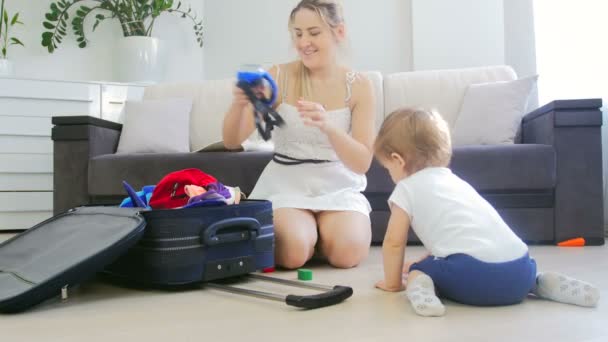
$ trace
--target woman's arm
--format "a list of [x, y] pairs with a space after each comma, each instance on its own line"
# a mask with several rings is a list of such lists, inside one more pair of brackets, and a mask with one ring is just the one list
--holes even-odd
[[[241, 89], [235, 86], [233, 90], [234, 99], [224, 118], [222, 134], [224, 146], [229, 149], [235, 149], [240, 147], [243, 142], [252, 134], [255, 129], [255, 122], [253, 114], [253, 107], [249, 100]], [[274, 66], [267, 72], [276, 80], [276, 78], [278, 67]]]
[[404, 210], [395, 205], [391, 205], [391, 214], [388, 225], [387, 231], [385, 235], [382, 248], [384, 269], [384, 279], [383, 284], [378, 283], [376, 286], [387, 291], [399, 291], [403, 290], [402, 270], [404, 262], [404, 257], [410, 223], [410, 217]]
[[345, 132], [337, 129], [333, 126], [325, 123], [325, 111], [319, 104], [303, 101], [298, 101], [298, 109], [306, 120], [306, 123], [318, 127], [327, 134], [331, 144], [340, 160], [352, 171], [359, 174], [365, 174], [368, 170], [371, 164], [373, 157], [372, 147], [374, 138], [375, 102], [371, 81], [365, 77], [361, 76], [353, 83], [351, 100], [354, 103], [352, 111], [352, 136]]

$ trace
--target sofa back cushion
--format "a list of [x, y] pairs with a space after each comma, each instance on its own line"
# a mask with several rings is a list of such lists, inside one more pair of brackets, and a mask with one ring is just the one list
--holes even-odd
[[465, 92], [470, 84], [513, 80], [517, 78], [515, 71], [510, 66], [490, 66], [482, 67], [457, 69], [424, 71], [394, 73], [384, 76], [384, 97], [385, 115], [389, 114], [396, 109], [405, 106], [419, 106], [437, 109], [453, 130]]
[[157, 99], [175, 97], [186, 97], [192, 99], [192, 107], [190, 121], [190, 151], [196, 151], [222, 140], [222, 122], [225, 113], [228, 109], [232, 100], [232, 88], [234, 85], [234, 79], [227, 79], [223, 80], [213, 80], [201, 82], [183, 83], [167, 83], [146, 87], [144, 95], [144, 99]]
[[[190, 121], [190, 151], [197, 151], [222, 140], [222, 124], [225, 112], [229, 109], [232, 98], [232, 89], [235, 83], [235, 79], [225, 79], [223, 80], [214, 80], [186, 83], [163, 83], [146, 87], [144, 95], [144, 100], [181, 97], [192, 98], [192, 107]], [[377, 132], [384, 117], [383, 88], [382, 74], [378, 71], [362, 72], [371, 80], [375, 94], [376, 104], [375, 123]], [[258, 133], [254, 132], [250, 139], [260, 142], [255, 137]]]

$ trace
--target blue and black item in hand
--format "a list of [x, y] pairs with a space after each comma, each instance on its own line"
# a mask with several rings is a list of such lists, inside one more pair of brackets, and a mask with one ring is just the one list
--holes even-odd
[[[285, 124], [282, 118], [272, 107], [277, 97], [277, 93], [278, 89], [276, 84], [268, 72], [257, 66], [245, 66], [237, 74], [237, 86], [242, 89], [253, 105], [254, 111], [255, 123], [259, 133], [265, 141], [270, 140], [272, 131], [275, 126], [282, 126]], [[270, 92], [270, 98], [265, 97], [267, 92]]]

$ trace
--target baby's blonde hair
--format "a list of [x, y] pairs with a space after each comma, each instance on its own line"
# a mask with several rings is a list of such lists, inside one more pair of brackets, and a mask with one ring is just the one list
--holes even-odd
[[443, 118], [435, 111], [418, 108], [401, 108], [393, 112], [384, 120], [374, 144], [374, 153], [379, 160], [389, 160], [393, 152], [399, 155], [406, 161], [406, 171], [411, 174], [427, 167], [445, 167], [449, 164], [452, 153], [450, 132], [447, 124]]

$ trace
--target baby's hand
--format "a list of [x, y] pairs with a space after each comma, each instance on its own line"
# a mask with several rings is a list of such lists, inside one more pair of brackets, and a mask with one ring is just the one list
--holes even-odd
[[407, 261], [406, 263], [405, 261], [402, 272], [404, 274], [408, 274], [412, 265], [416, 263], [418, 261]]
[[386, 284], [384, 280], [380, 280], [382, 281], [378, 281], [375, 285], [375, 287], [388, 292], [400, 292], [405, 290], [406, 286], [405, 282], [402, 281], [401, 286], [397, 288], [391, 287], [386, 286]]

